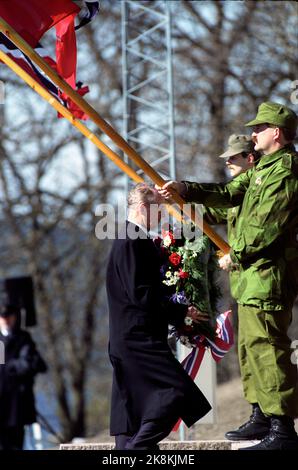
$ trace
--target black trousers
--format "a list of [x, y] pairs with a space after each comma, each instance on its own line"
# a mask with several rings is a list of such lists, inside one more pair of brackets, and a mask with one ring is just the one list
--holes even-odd
[[143, 422], [142, 423], [138, 431], [134, 435], [120, 434], [115, 436], [115, 450], [158, 450], [159, 448], [157, 444], [167, 436], [168, 436], [178, 419], [177, 415], [176, 417], [173, 417]]
[[25, 427], [22, 426], [18, 427], [8, 427], [4, 428], [0, 427], [0, 450], [22, 450], [23, 446], [24, 436], [24, 428]]

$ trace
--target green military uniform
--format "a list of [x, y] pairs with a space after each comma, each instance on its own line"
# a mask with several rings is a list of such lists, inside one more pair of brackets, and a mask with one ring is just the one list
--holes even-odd
[[[229, 209], [204, 207], [204, 219], [209, 225], [218, 224], [227, 224], [227, 229], [228, 240], [231, 245], [235, 238], [236, 222], [241, 209], [241, 207], [237, 206]], [[218, 157], [227, 160], [240, 154], [245, 154], [244, 157], [254, 152], [254, 144], [249, 136], [239, 134], [233, 134], [228, 138], [227, 150]], [[239, 270], [233, 270], [229, 273], [230, 281], [230, 288], [232, 296], [237, 300], [237, 287], [239, 279]], [[256, 156], [254, 153], [254, 163]]]
[[286, 415], [294, 417], [298, 415], [297, 376], [297, 366], [291, 363], [290, 341], [287, 335], [294, 300], [298, 292], [298, 157], [294, 147], [290, 144], [269, 155], [264, 155], [256, 167], [239, 176], [227, 184], [197, 183], [185, 182], [187, 190], [185, 197], [187, 201], [197, 202], [209, 207], [229, 208], [235, 206], [241, 206], [231, 243], [231, 259], [240, 266], [236, 297], [239, 307], [239, 350], [241, 370], [245, 396], [250, 403], [258, 403], [262, 411], [267, 415]]
[[[241, 206], [237, 206], [229, 209], [220, 208], [216, 208], [205, 207], [204, 214], [204, 219], [207, 223], [211, 225], [216, 224], [227, 224], [227, 232], [228, 240], [230, 245], [232, 244], [235, 238], [235, 231], [237, 218], [240, 212]], [[230, 271], [229, 275], [231, 295], [237, 301], [238, 286], [239, 278], [239, 270], [235, 269], [235, 270]]]

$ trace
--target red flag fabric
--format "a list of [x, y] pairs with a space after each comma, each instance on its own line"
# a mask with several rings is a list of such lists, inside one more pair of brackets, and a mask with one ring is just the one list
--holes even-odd
[[[61, 95], [60, 95], [66, 105], [68, 110], [72, 113], [74, 117], [82, 120], [86, 120], [90, 117], [80, 109], [69, 97], [64, 94], [63, 94]], [[80, 81], [76, 86], [76, 91], [82, 96], [89, 92], [89, 87], [87, 86], [81, 86]], [[57, 117], [62, 117], [59, 113]]]
[[76, 78], [77, 51], [75, 29], [74, 24], [75, 14], [66, 17], [57, 24], [56, 25], [56, 35], [57, 39], [56, 44], [56, 55], [58, 72], [66, 81], [72, 88], [75, 88]]
[[[84, 120], [88, 119], [88, 116], [66, 96], [60, 92], [60, 91], [52, 81], [36, 67], [32, 61], [24, 54], [4, 35], [0, 32], [0, 49], [4, 51], [11, 58], [26, 72], [65, 106], [76, 118]], [[53, 69], [57, 71], [57, 64], [47, 53], [45, 49], [39, 43], [35, 49], [36, 51]], [[77, 87], [77, 92], [82, 96], [88, 92], [89, 88], [80, 83], [76, 85]], [[58, 117], [63, 117], [59, 114], [58, 112]]]
[[70, 0], [0, 0], [0, 16], [11, 26], [29, 43], [31, 47], [35, 47], [45, 32], [71, 14], [77, 14], [81, 9]]
[[[73, 89], [76, 89], [76, 75], [77, 54], [75, 30], [74, 23], [75, 17], [81, 9], [70, 0], [0, 0], [0, 15], [34, 48], [36, 48], [42, 35], [49, 29], [54, 26], [56, 27], [56, 62], [49, 58], [51, 60], [46, 60]], [[36, 79], [40, 82], [42, 78], [43, 83], [49, 91], [54, 87], [53, 83], [45, 77], [41, 77], [41, 75], [33, 64], [28, 65], [28, 59], [25, 55], [21, 60], [24, 69], [31, 74], [37, 75]], [[80, 119], [88, 119], [88, 116], [63, 93], [59, 90], [57, 90], [59, 96], [69, 110], [73, 112], [74, 116]], [[76, 90], [83, 96], [88, 90], [88, 86]]]

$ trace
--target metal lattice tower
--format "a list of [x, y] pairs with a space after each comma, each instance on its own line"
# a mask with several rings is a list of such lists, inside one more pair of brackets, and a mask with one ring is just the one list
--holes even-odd
[[[122, 0], [122, 39], [123, 81], [123, 135], [130, 145], [165, 179], [176, 179], [174, 124], [173, 81], [171, 43], [171, 2], [158, 0], [154, 1], [144, 1]], [[211, 357], [206, 355], [207, 362], [202, 363], [201, 372], [202, 382], [196, 382], [206, 395], [215, 410], [215, 394], [216, 372], [214, 362]], [[185, 430], [182, 424], [179, 429], [180, 433], [180, 441], [185, 439]], [[182, 358], [185, 352], [178, 341], [178, 357]], [[213, 423], [215, 419], [215, 411], [208, 417], [205, 422]], [[129, 164], [143, 176], [142, 171], [133, 166], [133, 162], [126, 160]], [[126, 190], [130, 189], [131, 181], [127, 178]]]
[[[170, 1], [137, 1], [123, 0], [122, 5], [122, 40], [123, 74], [123, 121], [124, 127], [123, 131], [124, 137], [135, 150], [158, 172], [166, 179], [175, 179], [175, 157], [172, 64], [171, 51], [171, 26]], [[127, 190], [129, 187], [129, 181], [127, 181]]]

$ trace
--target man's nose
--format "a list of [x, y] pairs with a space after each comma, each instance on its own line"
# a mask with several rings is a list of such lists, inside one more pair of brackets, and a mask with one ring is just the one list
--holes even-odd
[[254, 131], [251, 135], [251, 139], [254, 144], [256, 144], [258, 139], [257, 140], [257, 135]]

